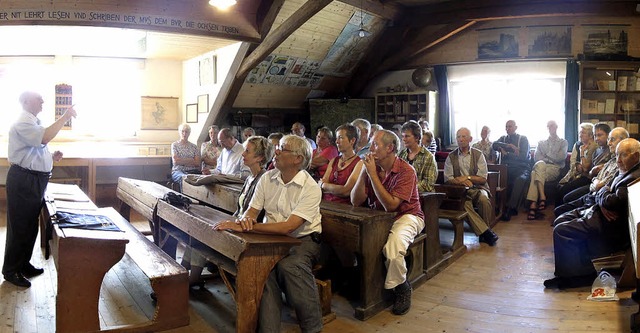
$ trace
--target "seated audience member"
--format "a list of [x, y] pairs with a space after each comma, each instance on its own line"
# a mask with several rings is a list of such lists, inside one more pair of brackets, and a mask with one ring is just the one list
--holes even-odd
[[376, 131], [383, 129], [383, 127], [381, 125], [377, 124], [371, 124], [371, 130], [369, 134], [369, 142], [370, 142], [374, 135]]
[[219, 133], [218, 140], [223, 148], [217, 162], [217, 167], [211, 173], [216, 174], [232, 175], [244, 179], [249, 175], [250, 171], [242, 162], [242, 154], [244, 150], [243, 146], [237, 140], [229, 128], [223, 128]]
[[527, 137], [516, 133], [517, 127], [515, 120], [508, 120], [505, 127], [507, 134], [501, 137], [497, 141], [492, 144], [493, 148], [500, 153], [500, 162], [507, 166], [508, 182], [508, 192], [507, 197], [509, 198], [506, 204], [506, 209], [501, 219], [505, 221], [509, 221], [512, 215], [517, 214], [517, 210], [520, 204], [524, 189], [528, 181], [530, 175], [529, 152], [530, 148]]
[[217, 164], [217, 160], [219, 156], [222, 149], [218, 141], [218, 135], [219, 129], [217, 125], [209, 126], [208, 133], [208, 140], [203, 142], [201, 145], [202, 169], [202, 174], [206, 175], [211, 174], [211, 171], [216, 168]]
[[292, 125], [291, 132], [292, 134], [296, 135], [305, 139], [308, 141], [312, 148], [312, 149], [316, 149], [317, 147], [315, 142], [311, 138], [307, 138], [305, 135], [305, 127], [302, 123], [298, 122], [296, 122]]
[[[618, 170], [617, 162], [615, 157], [611, 157], [604, 165], [596, 176], [592, 178], [589, 188], [589, 192], [579, 198], [563, 204], [555, 208], [554, 213], [556, 218], [569, 211], [584, 206], [590, 206], [595, 204], [595, 195], [599, 189], [611, 181]], [[618, 143], [629, 137], [629, 133], [622, 127], [617, 127], [610, 131], [608, 137], [608, 144], [610, 152], [615, 152]]]
[[552, 120], [547, 123], [549, 134], [548, 139], [540, 141], [536, 148], [534, 159], [536, 161], [532, 169], [531, 176], [527, 198], [530, 202], [529, 211], [527, 219], [532, 220], [536, 219], [538, 211], [543, 211], [546, 207], [546, 203], [547, 197], [544, 190], [545, 182], [553, 181], [559, 178], [561, 169], [564, 169], [568, 146], [568, 142], [557, 135], [558, 124]]
[[[279, 144], [280, 138], [281, 140], [284, 135], [284, 134], [280, 132], [273, 132], [275, 133], [271, 133], [268, 137], [268, 139], [272, 144], [275, 148]], [[274, 167], [273, 163], [273, 159], [272, 159], [268, 161], [267, 166], [267, 170], [272, 170]]]
[[[302, 244], [292, 248], [287, 256], [278, 262], [268, 277], [260, 303], [259, 332], [281, 332], [282, 293], [286, 298], [287, 302], [295, 311], [299, 326], [302, 332], [320, 332], [322, 328], [322, 318], [319, 297], [312, 269], [320, 254], [321, 215], [319, 207], [322, 194], [320, 188], [307, 171], [311, 159], [312, 149], [305, 139], [295, 135], [286, 135], [281, 140], [275, 152], [275, 169], [266, 172], [258, 183], [248, 209], [239, 220], [222, 222], [215, 227], [220, 230], [229, 229], [236, 232], [249, 232], [286, 235], [302, 240]], [[264, 209], [266, 214], [262, 221], [258, 221], [258, 213]]]
[[435, 183], [437, 178], [437, 165], [434, 155], [429, 152], [426, 147], [421, 145], [422, 129], [418, 123], [414, 121], [410, 121], [403, 124], [401, 128], [401, 135], [405, 148], [399, 153], [398, 157], [408, 162], [415, 170], [418, 180], [417, 186], [419, 192], [433, 192]]
[[[272, 159], [274, 147], [269, 140], [261, 136], [253, 136], [248, 138], [243, 144], [244, 150], [242, 154], [242, 160], [244, 165], [249, 168], [251, 174], [246, 178], [238, 199], [237, 209], [233, 215], [236, 217], [242, 216], [249, 206], [249, 203], [255, 191], [256, 186], [262, 175], [266, 172], [265, 168], [266, 162]], [[200, 279], [206, 259], [200, 255], [194, 252], [185, 250], [183, 257], [183, 262], [190, 262], [190, 266], [189, 285], [192, 286], [202, 284]]]
[[366, 155], [363, 161], [364, 166], [351, 193], [351, 201], [354, 206], [360, 206], [364, 204], [373, 209], [396, 213], [396, 217], [383, 250], [387, 270], [384, 288], [393, 290], [395, 297], [392, 312], [397, 315], [404, 315], [410, 310], [412, 289], [407, 277], [407, 268], [404, 256], [413, 240], [424, 228], [424, 216], [420, 205], [417, 187], [417, 177], [415, 172], [409, 164], [397, 156], [399, 143], [399, 139], [393, 132], [386, 130], [378, 130], [374, 136], [370, 153]]
[[191, 127], [187, 124], [181, 124], [178, 129], [181, 138], [171, 144], [172, 158], [172, 167], [171, 178], [174, 183], [178, 184], [178, 188], [179, 192], [182, 192], [182, 178], [187, 174], [201, 174], [201, 159], [200, 152], [195, 144], [188, 141], [191, 131]]
[[252, 136], [256, 136], [256, 130], [251, 127], [246, 127], [242, 132], [242, 141], [245, 142], [248, 138]]
[[355, 126], [358, 128], [360, 136], [356, 144], [356, 148], [355, 150], [357, 155], [362, 159], [369, 151], [370, 144], [369, 141], [369, 133], [371, 130], [371, 124], [365, 119], [359, 118], [352, 121], [351, 125]]
[[615, 177], [606, 185], [599, 189], [595, 196], [595, 204], [591, 206], [584, 206], [561, 215], [557, 220], [553, 232], [555, 263], [555, 277], [544, 282], [545, 288], [556, 288], [561, 289], [591, 285], [597, 274], [590, 260], [628, 249], [630, 245], [628, 225], [628, 205], [627, 186], [633, 181], [640, 177], [639, 163], [640, 159], [640, 142], [631, 138], [621, 140], [616, 149], [616, 158], [619, 170]]
[[[499, 237], [488, 227], [493, 218], [492, 206], [490, 200], [490, 191], [487, 181], [487, 175], [488, 173], [486, 161], [483, 154], [480, 150], [470, 147], [470, 143], [472, 139], [469, 129], [463, 127], [458, 130], [456, 136], [458, 146], [455, 150], [448, 154], [444, 168], [444, 179], [447, 184], [462, 185], [468, 188], [466, 192], [467, 200], [464, 207], [469, 216], [470, 225], [477, 236], [479, 236], [479, 241], [494, 246]], [[478, 208], [479, 214], [475, 211], [474, 206]]]
[[317, 132], [316, 143], [318, 148], [314, 149], [310, 168], [313, 172], [312, 174], [315, 179], [321, 179], [324, 175], [327, 169], [329, 161], [339, 155], [338, 150], [334, 144], [333, 132], [327, 127], [322, 127]]
[[471, 147], [482, 151], [484, 156], [487, 163], [496, 163], [496, 151], [492, 148], [492, 143], [489, 138], [490, 132], [490, 128], [487, 126], [483, 126], [481, 130], [481, 140], [473, 144]]
[[421, 145], [427, 148], [427, 150], [435, 156], [436, 152], [436, 151], [431, 149], [435, 149], [432, 143], [434, 139], [433, 133], [429, 130], [423, 130], [423, 134], [421, 142]]
[[333, 158], [328, 164], [328, 167], [323, 177], [318, 183], [323, 192], [323, 200], [331, 201], [350, 204], [350, 193], [360, 173], [362, 166], [362, 161], [355, 153], [355, 145], [359, 137], [358, 130], [356, 127], [350, 124], [346, 124], [339, 126], [336, 130], [336, 140], [337, 148], [341, 155]]
[[592, 165], [593, 155], [598, 145], [594, 142], [593, 125], [589, 123], [580, 124], [579, 140], [574, 144], [570, 160], [570, 168], [566, 175], [559, 181], [558, 195], [556, 199], [556, 206], [562, 205], [564, 196], [570, 192], [582, 186], [589, 185], [590, 181], [588, 175]]
[[[424, 131], [430, 131], [430, 125], [428, 121], [423, 119], [420, 119], [418, 122], [421, 127], [423, 130]], [[436, 141], [434, 140], [433, 139], [427, 148], [428, 150], [434, 154], [438, 151], [438, 147]]]
[[[609, 149], [607, 142], [610, 131], [611, 133], [611, 128], [605, 123], [598, 123], [594, 125], [594, 132], [595, 142], [598, 146], [593, 154], [592, 162], [592, 166], [587, 177], [591, 180], [597, 175], [604, 166], [604, 164], [612, 158], [612, 153]], [[567, 203], [576, 200], [582, 196], [589, 193], [589, 189], [590, 185], [584, 185], [569, 192], [562, 198], [562, 202]]]
[[399, 151], [403, 151], [406, 148], [402, 139], [402, 125], [400, 124], [396, 124], [392, 126], [391, 131], [398, 136], [399, 139], [400, 137], [400, 144]]

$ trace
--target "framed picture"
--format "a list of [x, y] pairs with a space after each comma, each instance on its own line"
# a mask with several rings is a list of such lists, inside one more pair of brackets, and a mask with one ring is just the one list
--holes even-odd
[[201, 113], [208, 113], [209, 111], [209, 95], [207, 94], [203, 94], [205, 95], [199, 95], [197, 100], [198, 108], [198, 112]]
[[571, 47], [572, 43], [572, 26], [528, 26], [528, 39], [527, 48], [529, 57], [571, 57], [572, 53]]
[[198, 104], [193, 103], [195, 104], [187, 104], [186, 107], [186, 122], [189, 123], [197, 123], [198, 121]]
[[141, 96], [141, 130], [176, 130], [180, 122], [178, 103], [178, 97], [163, 97]]
[[519, 27], [506, 27], [504, 28], [478, 29], [478, 59], [514, 58], [519, 56], [519, 43], [518, 39], [519, 33]]
[[583, 25], [584, 33], [583, 51], [586, 58], [590, 60], [608, 60], [625, 59], [628, 54], [628, 31], [631, 26], [625, 25]]
[[214, 54], [214, 56], [205, 58], [199, 61], [199, 78], [200, 86], [205, 86], [212, 85], [217, 83], [217, 58]]

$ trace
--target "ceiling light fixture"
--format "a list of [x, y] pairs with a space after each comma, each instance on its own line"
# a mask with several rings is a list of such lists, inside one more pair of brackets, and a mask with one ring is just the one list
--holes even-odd
[[226, 10], [237, 3], [237, 1], [235, 0], [210, 0], [209, 3], [209, 5], [213, 6], [220, 10]]
[[363, 13], [362, 2], [361, 0], [360, 13], [360, 28], [356, 31], [356, 35], [360, 37], [360, 38], [364, 38], [367, 37], [371, 35], [371, 33], [365, 29], [364, 30], [363, 21], [364, 18]]

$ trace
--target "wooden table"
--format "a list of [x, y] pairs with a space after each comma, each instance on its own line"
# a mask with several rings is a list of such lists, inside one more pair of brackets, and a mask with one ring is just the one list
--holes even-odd
[[243, 184], [217, 184], [197, 185], [193, 185], [183, 180], [182, 187], [182, 193], [190, 197], [232, 214], [236, 211], [239, 197]]
[[164, 229], [163, 224], [169, 224], [185, 233], [191, 238], [201, 242], [225, 259], [226, 264], [222, 264], [223, 268], [236, 276], [236, 285], [235, 296], [237, 309], [236, 332], [256, 332], [259, 307], [266, 279], [276, 263], [289, 253], [291, 247], [301, 244], [299, 240], [286, 236], [249, 233], [235, 233], [213, 230], [212, 226], [219, 222], [233, 218], [228, 214], [206, 206], [192, 205], [188, 212], [173, 206], [163, 201], [159, 201], [157, 206], [160, 228]]
[[[629, 227], [629, 232], [631, 243], [631, 248], [635, 267], [636, 283], [637, 284], [636, 291], [638, 294], [640, 291], [640, 283], [638, 283], [640, 278], [640, 267], [638, 253], [640, 253], [640, 245], [638, 241], [640, 238], [640, 230], [639, 226], [640, 222], [640, 205], [636, 204], [640, 202], [640, 181], [637, 181], [628, 187], [628, 197], [629, 215], [628, 219]], [[631, 328], [633, 332], [640, 332], [640, 306], [638, 312], [631, 315]]]

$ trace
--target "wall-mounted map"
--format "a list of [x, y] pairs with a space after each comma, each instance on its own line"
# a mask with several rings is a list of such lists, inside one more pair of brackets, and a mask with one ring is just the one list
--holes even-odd
[[143, 96], [141, 99], [141, 129], [146, 130], [177, 129], [180, 121], [178, 109], [178, 98], [174, 97], [157, 97]]
[[283, 55], [272, 54], [268, 56], [250, 72], [245, 80], [246, 83], [261, 84], [275, 84], [300, 87], [316, 88], [320, 83], [323, 75], [316, 73], [320, 64], [319, 61], [303, 58], [294, 57]]

